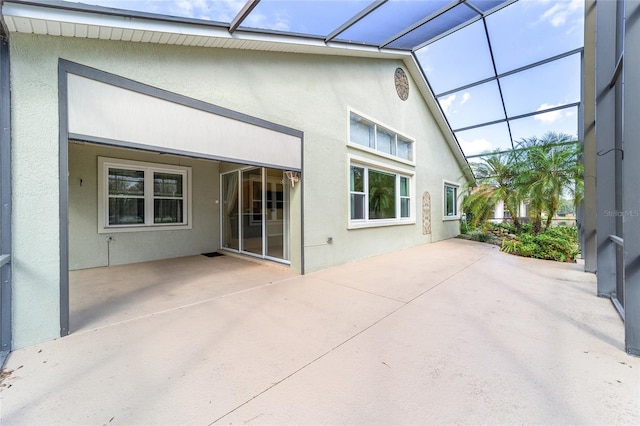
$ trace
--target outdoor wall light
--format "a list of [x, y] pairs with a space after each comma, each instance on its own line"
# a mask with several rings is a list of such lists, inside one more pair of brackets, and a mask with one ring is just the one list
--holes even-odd
[[291, 182], [291, 186], [294, 187], [295, 183], [299, 182], [300, 178], [299, 173], [294, 171], [285, 171], [285, 177]]

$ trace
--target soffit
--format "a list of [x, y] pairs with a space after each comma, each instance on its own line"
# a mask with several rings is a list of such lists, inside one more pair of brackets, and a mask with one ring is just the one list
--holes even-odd
[[454, 150], [473, 156], [483, 151], [511, 149], [517, 139], [553, 130], [577, 136], [579, 115], [584, 2], [580, 0], [559, 0], [537, 1], [515, 0], [252, 0], [245, 1], [203, 0], [198, 2], [125, 0], [81, 0], [95, 5], [50, 0], [4, 1], [2, 8], [3, 19], [9, 31], [127, 41], [296, 53], [321, 54], [400, 59], [404, 62]]

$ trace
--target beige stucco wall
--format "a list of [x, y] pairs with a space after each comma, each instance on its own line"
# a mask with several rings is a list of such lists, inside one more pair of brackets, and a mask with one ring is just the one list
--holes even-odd
[[[217, 162], [129, 150], [96, 145], [71, 143], [69, 147], [69, 264], [70, 270], [139, 262], [212, 252], [219, 248], [219, 174]], [[170, 165], [191, 166], [192, 176], [191, 196], [192, 214], [192, 228], [188, 230], [162, 230], [138, 232], [126, 232], [98, 233], [98, 207], [96, 201], [98, 197], [98, 156]], [[111, 237], [112, 241], [108, 244], [107, 237]]]
[[[11, 34], [11, 49], [14, 203], [13, 235], [14, 239], [14, 348], [56, 337], [60, 331], [57, 322], [59, 309], [58, 166], [58, 59], [62, 58], [303, 131], [304, 135], [304, 182], [292, 192], [292, 218], [299, 218], [296, 203], [304, 196], [304, 255], [306, 272], [405, 247], [455, 236], [458, 232], [458, 221], [442, 221], [443, 181], [461, 181], [463, 174], [413, 82], [409, 99], [403, 102], [396, 95], [393, 78], [396, 67], [404, 65], [398, 61], [182, 47], [151, 44]], [[416, 140], [416, 208], [420, 210], [422, 192], [429, 191], [432, 198], [432, 235], [422, 235], [422, 213], [417, 214], [415, 224], [389, 227], [348, 230], [348, 153], [381, 161], [377, 156], [347, 147], [348, 129], [348, 108], [353, 108]], [[292, 269], [301, 270], [300, 234], [292, 228]], [[333, 237], [333, 244], [326, 244], [327, 237]]]

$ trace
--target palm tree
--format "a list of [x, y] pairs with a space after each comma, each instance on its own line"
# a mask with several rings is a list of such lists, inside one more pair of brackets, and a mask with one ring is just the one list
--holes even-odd
[[474, 227], [487, 220], [494, 210], [498, 203], [502, 202], [509, 213], [517, 229], [521, 228], [518, 216], [518, 206], [521, 200], [520, 192], [517, 187], [518, 166], [514, 152], [506, 153], [496, 151], [483, 158], [483, 162], [472, 163], [472, 168], [479, 185], [473, 189], [463, 202], [463, 209], [470, 213], [472, 226]]
[[519, 170], [516, 185], [519, 189], [521, 194], [528, 201], [533, 217], [533, 233], [540, 233], [542, 226], [542, 214], [546, 213], [547, 217], [544, 229], [548, 229], [560, 205], [563, 194], [569, 194], [573, 196], [575, 204], [581, 201], [583, 180], [583, 167], [579, 159], [581, 151], [581, 146], [569, 136], [561, 133], [549, 132], [541, 138], [534, 137], [521, 140], [518, 144], [518, 148], [515, 152], [518, 157]]
[[369, 211], [370, 219], [382, 219], [395, 217], [395, 176], [391, 174], [369, 170]]

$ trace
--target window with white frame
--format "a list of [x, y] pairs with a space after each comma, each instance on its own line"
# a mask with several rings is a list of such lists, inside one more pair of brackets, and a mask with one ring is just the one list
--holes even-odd
[[350, 112], [350, 119], [349, 134], [351, 143], [360, 146], [376, 151], [387, 156], [395, 157], [406, 161], [413, 162], [414, 158], [414, 142], [410, 139], [399, 134], [374, 122], [373, 120], [367, 119], [353, 112]]
[[191, 171], [189, 167], [104, 158], [99, 157], [99, 231], [110, 232], [117, 230], [162, 229], [175, 229], [175, 227], [190, 227], [189, 214], [190, 175]]
[[511, 218], [511, 212], [508, 210], [507, 205], [506, 203], [503, 203], [503, 218]]
[[412, 218], [411, 177], [397, 172], [378, 169], [365, 164], [351, 163], [350, 168], [350, 220], [351, 224], [362, 223], [379, 224], [408, 221]]
[[444, 214], [445, 218], [458, 218], [458, 204], [457, 206], [458, 190], [459, 186], [454, 184], [448, 183], [444, 183]]

